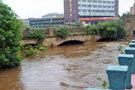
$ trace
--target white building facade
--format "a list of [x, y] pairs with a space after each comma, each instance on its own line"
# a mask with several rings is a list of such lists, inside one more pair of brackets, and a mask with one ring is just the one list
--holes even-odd
[[79, 16], [103, 16], [114, 17], [115, 15], [115, 9], [116, 11], [115, 6], [115, 0], [78, 0], [78, 12]]

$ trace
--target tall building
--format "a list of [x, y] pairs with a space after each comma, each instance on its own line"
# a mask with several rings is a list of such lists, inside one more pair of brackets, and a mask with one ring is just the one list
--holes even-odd
[[119, 19], [117, 18], [118, 16], [119, 7], [118, 9], [119, 3], [119, 1], [117, 0], [64, 0], [64, 15], [65, 21], [71, 23], [69, 22], [83, 21], [87, 22], [95, 20], [99, 20], [114, 19]]

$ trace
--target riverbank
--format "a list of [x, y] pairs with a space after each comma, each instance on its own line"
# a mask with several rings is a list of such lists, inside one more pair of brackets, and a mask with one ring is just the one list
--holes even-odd
[[52, 89], [59, 90], [83, 90], [86, 88], [105, 88], [102, 86], [108, 87], [105, 83], [109, 81], [107, 81], [106, 68], [107, 66], [113, 64], [118, 64], [117, 56], [121, 53], [123, 53], [124, 48], [128, 46], [128, 42], [96, 42], [94, 43], [87, 43], [80, 45], [73, 45], [58, 47], [50, 48], [49, 47], [47, 51], [41, 53], [40, 55], [36, 55], [36, 56], [32, 58], [28, 58], [24, 60], [23, 61], [21, 67], [16, 68], [11, 70], [7, 70], [0, 72], [0, 79], [1, 83], [0, 86], [0, 90], [19, 90], [17, 89], [26, 90], [54, 90]]

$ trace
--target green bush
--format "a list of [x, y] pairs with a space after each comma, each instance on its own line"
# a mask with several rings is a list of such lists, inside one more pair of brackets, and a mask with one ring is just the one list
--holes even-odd
[[45, 39], [45, 34], [43, 30], [41, 29], [33, 29], [35, 30], [31, 30], [29, 34], [25, 35], [24, 38], [29, 39], [37, 39], [38, 40], [38, 44], [41, 44]]
[[54, 33], [56, 37], [60, 37], [60, 38], [64, 39], [70, 35], [69, 28], [67, 27], [60, 27], [62, 28], [57, 28]]
[[82, 23], [78, 22], [75, 23], [70, 26], [82, 27], [84, 25]]
[[27, 57], [31, 57], [37, 55], [39, 53], [41, 52], [39, 51], [43, 51], [48, 50], [48, 48], [44, 46], [40, 45], [33, 46], [29, 45], [27, 46], [23, 46], [21, 52], [22, 56]]
[[0, 69], [7, 68], [15, 67], [21, 64], [22, 55], [21, 57], [19, 50], [20, 52], [20, 42], [22, 38], [22, 31], [21, 33], [22, 26], [21, 28], [22, 23], [17, 19], [17, 15], [11, 10], [11, 8], [4, 4], [0, 1]]
[[90, 26], [92, 27], [88, 26], [86, 27], [85, 30], [86, 35], [99, 35], [103, 38], [110, 39], [119, 39], [123, 38], [126, 34], [126, 30], [125, 29], [122, 21], [120, 20], [115, 20], [117, 21], [113, 20], [109, 20], [111, 21], [108, 21], [104, 23], [100, 23], [94, 26]]
[[91, 27], [88, 25], [85, 29], [85, 34], [88, 35], [92, 35], [93, 36], [98, 35], [98, 27], [96, 25]]

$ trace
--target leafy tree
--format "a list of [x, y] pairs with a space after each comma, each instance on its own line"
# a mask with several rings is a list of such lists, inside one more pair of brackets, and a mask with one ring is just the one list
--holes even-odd
[[40, 44], [44, 41], [46, 36], [43, 30], [41, 29], [33, 29], [35, 30], [31, 30], [27, 35], [24, 35], [24, 38], [29, 39], [37, 39], [38, 40], [38, 44]]
[[104, 23], [100, 23], [94, 26], [90, 26], [92, 27], [88, 26], [86, 27], [85, 30], [86, 34], [89, 35], [99, 35], [103, 38], [110, 39], [119, 39], [123, 38], [126, 34], [126, 30], [125, 30], [123, 22], [120, 20], [112, 20], [108, 21]]
[[61, 38], [64, 39], [70, 35], [69, 28], [67, 27], [60, 27], [62, 28], [57, 28], [54, 33], [55, 35], [56, 36]]
[[77, 23], [72, 24], [72, 26], [81, 27], [83, 26], [83, 24], [79, 22], [75, 22]]
[[130, 12], [125, 12], [127, 13], [123, 13], [121, 17], [129, 17], [130, 16]]
[[0, 1], [0, 69], [7, 68], [9, 68], [17, 66], [21, 64], [21, 60], [22, 58], [19, 52], [20, 50], [20, 41], [22, 37], [21, 26], [21, 22], [17, 19], [17, 15], [11, 10], [11, 8], [4, 4]]
[[95, 25], [91, 27], [88, 25], [85, 29], [85, 34], [88, 35], [92, 35], [93, 36], [98, 35], [98, 26]]

